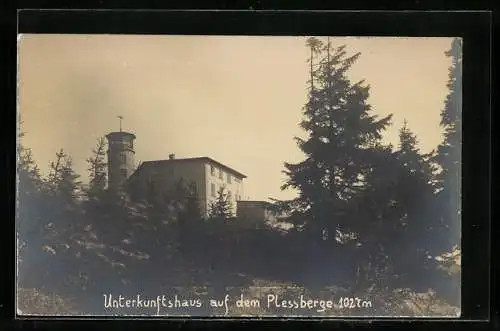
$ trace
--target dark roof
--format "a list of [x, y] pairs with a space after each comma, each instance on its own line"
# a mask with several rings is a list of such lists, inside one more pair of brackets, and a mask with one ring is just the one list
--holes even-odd
[[134, 139], [137, 137], [132, 133], [121, 131], [118, 132], [112, 132], [106, 135], [107, 138], [117, 138], [121, 136], [125, 136], [132, 137]]
[[274, 206], [274, 204], [270, 202], [266, 201], [246, 200], [239, 200], [236, 202], [238, 207], [244, 207], [242, 206], [249, 207], [258, 207], [272, 210]]
[[247, 177], [247, 176], [211, 158], [207, 157], [195, 157], [191, 158], [171, 159], [164, 160], [146, 161], [142, 162], [140, 166], [136, 171], [136, 174], [142, 167], [156, 166], [160, 166], [166, 164], [172, 163], [195, 162], [200, 162], [212, 164], [224, 169], [242, 179]]
[[246, 200], [238, 200], [237, 203], [239, 205], [256, 206], [265, 207], [269, 207], [274, 205], [270, 202], [266, 201]]
[[256, 200], [238, 200], [237, 203], [246, 204], [258, 204], [265, 205], [270, 204], [270, 203], [266, 201]]

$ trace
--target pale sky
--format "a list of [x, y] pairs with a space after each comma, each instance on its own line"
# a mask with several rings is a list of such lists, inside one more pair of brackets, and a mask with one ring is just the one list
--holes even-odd
[[[292, 138], [304, 134], [298, 125], [302, 118], [302, 108], [306, 101], [309, 51], [305, 46], [306, 37], [182, 36], [79, 35], [23, 35], [19, 42], [19, 109], [26, 134], [23, 143], [32, 149], [39, 166], [44, 174], [59, 148], [64, 148], [73, 158], [76, 170], [85, 179], [87, 175], [85, 158], [89, 157], [98, 137], [119, 129], [118, 115], [124, 116], [123, 129], [136, 134], [136, 161], [167, 159], [170, 153], [175, 153], [177, 158], [203, 156], [211, 157], [247, 175], [245, 186], [247, 198], [259, 200], [271, 197], [285, 199], [296, 195], [293, 191], [279, 191], [284, 180], [283, 163], [301, 161], [304, 157]], [[431, 151], [441, 141], [440, 114], [447, 92], [446, 84], [450, 60], [443, 54], [451, 45], [451, 38], [396, 38], [336, 37], [330, 39], [334, 46], [346, 45], [349, 53], [362, 52], [361, 57], [348, 75], [355, 81], [365, 79], [371, 86], [370, 104], [380, 117], [393, 112], [393, 126], [385, 133], [385, 140], [397, 144], [397, 132], [406, 117], [409, 127], [418, 135], [422, 151]]]

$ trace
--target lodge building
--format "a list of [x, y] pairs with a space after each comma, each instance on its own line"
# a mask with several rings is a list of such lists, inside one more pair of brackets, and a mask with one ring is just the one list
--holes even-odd
[[222, 187], [229, 196], [233, 210], [233, 215], [237, 216], [241, 215], [250, 218], [263, 217], [269, 214], [265, 209], [265, 204], [244, 200], [244, 181], [247, 177], [242, 173], [228, 166], [209, 157], [176, 158], [175, 154], [170, 154], [168, 159], [142, 162], [136, 169], [134, 143], [136, 136], [128, 132], [121, 131], [109, 133], [106, 137], [108, 142], [108, 190], [120, 190], [126, 185], [133, 188], [133, 192], [139, 195], [145, 195], [148, 190], [152, 190], [158, 194], [172, 189], [182, 180], [193, 188], [200, 203], [200, 209], [204, 217], [208, 216], [210, 206], [217, 198], [218, 192]]

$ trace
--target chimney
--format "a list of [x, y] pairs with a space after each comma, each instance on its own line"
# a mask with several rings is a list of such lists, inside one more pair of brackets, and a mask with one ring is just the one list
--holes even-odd
[[174, 160], [175, 158], [175, 154], [169, 154], [169, 160]]

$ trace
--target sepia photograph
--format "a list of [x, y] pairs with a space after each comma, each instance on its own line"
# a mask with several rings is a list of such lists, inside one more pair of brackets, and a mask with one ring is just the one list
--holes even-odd
[[412, 317], [455, 318], [461, 315], [461, 147], [462, 125], [462, 38], [442, 37], [234, 36], [206, 35], [20, 34], [18, 38], [17, 107], [18, 113], [16, 219], [17, 248], [16, 303], [18, 316], [283, 317]]

